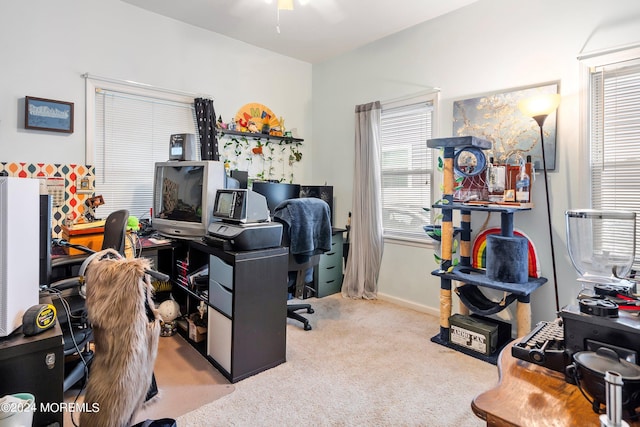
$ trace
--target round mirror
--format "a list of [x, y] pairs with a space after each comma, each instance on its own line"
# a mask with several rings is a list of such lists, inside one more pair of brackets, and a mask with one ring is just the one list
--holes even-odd
[[460, 150], [455, 154], [454, 161], [454, 169], [456, 173], [462, 176], [469, 177], [475, 176], [483, 172], [486, 167], [486, 157], [483, 150], [476, 147], [467, 147]]

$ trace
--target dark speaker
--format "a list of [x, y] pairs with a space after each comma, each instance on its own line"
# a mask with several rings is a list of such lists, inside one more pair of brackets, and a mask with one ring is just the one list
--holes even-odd
[[39, 204], [40, 208], [39, 225], [39, 254], [40, 284], [49, 284], [51, 276], [51, 235], [52, 231], [51, 226], [52, 200], [51, 195], [40, 195], [40, 200]]

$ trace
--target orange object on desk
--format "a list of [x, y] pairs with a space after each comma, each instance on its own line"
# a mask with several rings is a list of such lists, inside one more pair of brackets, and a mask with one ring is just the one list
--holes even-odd
[[[88, 228], [82, 228], [76, 229], [73, 227], [62, 226], [62, 238], [72, 244], [85, 246], [94, 251], [100, 251], [102, 246], [104, 231], [104, 222], [101, 222], [100, 226]], [[74, 255], [87, 254], [79, 249], [64, 247], [65, 253], [69, 255]]]

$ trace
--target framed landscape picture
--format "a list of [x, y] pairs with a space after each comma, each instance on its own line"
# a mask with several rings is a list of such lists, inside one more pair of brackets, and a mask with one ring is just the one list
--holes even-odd
[[[558, 93], [559, 85], [555, 82], [547, 84], [517, 89], [474, 98], [455, 101], [453, 109], [453, 135], [458, 136], [474, 136], [491, 141], [492, 149], [486, 151], [487, 158], [493, 158], [495, 163], [504, 163], [516, 164], [517, 159], [531, 156], [536, 170], [542, 170], [542, 148], [540, 142], [540, 128], [533, 119], [521, 113], [517, 106], [519, 101], [535, 95], [551, 93]], [[544, 122], [544, 146], [547, 170], [556, 170], [556, 112], [554, 111]]]
[[25, 129], [30, 129], [69, 133], [73, 133], [74, 129], [74, 103], [27, 96], [25, 99]]

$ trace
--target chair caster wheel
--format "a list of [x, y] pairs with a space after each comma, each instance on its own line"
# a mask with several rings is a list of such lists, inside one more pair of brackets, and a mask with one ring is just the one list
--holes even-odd
[[305, 323], [304, 326], [304, 330], [307, 331], [311, 330], [313, 328], [309, 325], [311, 324]]
[[314, 312], [313, 308], [308, 308], [307, 311], [307, 313], [311, 314], [315, 313]]

